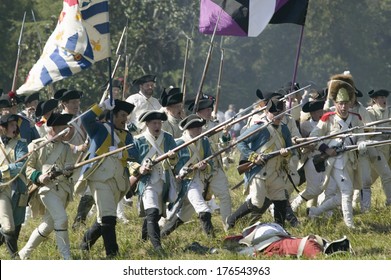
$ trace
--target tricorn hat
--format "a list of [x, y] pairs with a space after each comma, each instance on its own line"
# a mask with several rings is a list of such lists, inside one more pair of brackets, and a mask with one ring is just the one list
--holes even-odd
[[53, 113], [49, 118], [47, 121], [46, 125], [49, 126], [57, 126], [66, 125], [72, 120], [73, 116], [72, 114], [67, 114]]
[[167, 120], [167, 116], [165, 112], [154, 110], [150, 110], [142, 113], [139, 117], [139, 122], [145, 122], [153, 120], [160, 120], [165, 121]]
[[304, 104], [302, 108], [302, 111], [306, 113], [317, 111], [324, 108], [325, 100], [320, 99], [316, 99], [311, 101], [310, 101]]
[[168, 93], [164, 87], [160, 97], [160, 102], [162, 106], [162, 107], [166, 107], [172, 105], [180, 103], [182, 103], [183, 99], [183, 94], [180, 89], [181, 88], [170, 88], [168, 91]]
[[18, 121], [20, 117], [21, 116], [19, 116], [15, 114], [5, 114], [7, 115], [2, 115], [0, 119], [0, 125], [2, 126], [6, 126], [9, 122], [14, 121]]
[[36, 92], [32, 94], [24, 97], [23, 99], [23, 103], [26, 104], [36, 100], [39, 100], [39, 95], [40, 93], [38, 92]]
[[204, 125], [205, 125], [206, 121], [195, 114], [191, 114], [180, 122], [179, 124], [179, 128], [182, 130], [184, 130], [192, 128], [201, 127]]
[[270, 113], [274, 113], [281, 112], [284, 110], [284, 101], [281, 101], [276, 98], [272, 98], [268, 101], [267, 105], [267, 109]]
[[378, 96], [383, 96], [388, 97], [389, 93], [390, 93], [389, 91], [384, 89], [379, 89], [381, 90], [375, 90], [377, 91], [373, 90], [369, 91], [368, 94], [370, 98], [374, 98]]
[[356, 97], [356, 90], [354, 85], [353, 78], [350, 74], [336, 74], [338, 75], [333, 75], [330, 79], [328, 83], [328, 92], [329, 98], [336, 102], [354, 102]]
[[148, 82], [156, 82], [156, 76], [154, 75], [145, 75], [143, 76], [138, 78], [133, 81], [132, 85], [136, 86], [137, 85], [141, 85]]
[[126, 101], [118, 100], [120, 99], [115, 99], [114, 102], [115, 106], [113, 110], [113, 113], [117, 113], [118, 111], [122, 110], [129, 114], [132, 112], [135, 107], [135, 105]]
[[[203, 109], [209, 108], [213, 108], [214, 102], [215, 102], [215, 98], [212, 96], [208, 96], [210, 95], [203, 94], [200, 100], [199, 99], [198, 108], [197, 112]], [[194, 101], [189, 105], [188, 109], [189, 111], [193, 111], [195, 105], [195, 101]]]
[[71, 100], [74, 99], [79, 99], [82, 97], [83, 93], [83, 92], [76, 90], [68, 90], [60, 89], [62, 90], [58, 90], [54, 95], [54, 98], [58, 100], [65, 101]]
[[5, 94], [4, 91], [0, 97], [0, 108], [9, 108], [14, 106], [22, 102], [22, 100], [15, 92], [11, 91], [7, 93], [9, 94]]
[[54, 99], [50, 99], [45, 101], [40, 101], [37, 106], [35, 113], [36, 117], [40, 117], [44, 115], [50, 111], [55, 109], [58, 105], [58, 100]]

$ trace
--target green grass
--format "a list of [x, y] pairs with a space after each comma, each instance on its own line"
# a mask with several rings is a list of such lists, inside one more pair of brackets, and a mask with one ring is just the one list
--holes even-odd
[[[362, 215], [359, 211], [355, 211], [354, 219], [357, 229], [348, 230], [343, 223], [341, 210], [336, 210], [331, 218], [323, 218], [313, 221], [306, 219], [305, 204], [300, 207], [298, 215], [302, 225], [297, 228], [286, 227], [291, 234], [299, 237], [311, 234], [317, 234], [329, 240], [338, 239], [345, 235], [350, 239], [355, 254], [340, 254], [329, 257], [323, 256], [319, 259], [339, 259], [380, 260], [391, 259], [391, 209], [384, 206], [385, 197], [377, 180], [373, 186], [372, 210]], [[249, 257], [239, 255], [222, 248], [222, 241], [226, 235], [223, 229], [219, 214], [214, 214], [212, 219], [216, 232], [216, 238], [212, 239], [205, 236], [195, 215], [192, 221], [181, 226], [167, 238], [163, 240], [163, 245], [168, 253], [166, 259], [197, 260], [220, 260], [253, 259]], [[126, 207], [127, 218], [132, 222], [128, 224], [117, 223], [117, 237], [120, 249], [120, 255], [118, 259], [129, 259], [140, 260], [159, 259], [158, 255], [154, 254], [150, 242], [144, 242], [140, 241], [141, 231], [141, 218], [138, 217], [136, 207]], [[105, 258], [103, 243], [101, 239], [97, 242], [88, 255], [82, 255], [78, 247], [84, 232], [85, 227], [75, 231], [70, 230], [71, 250], [74, 259], [91, 259], [96, 260]], [[34, 251], [31, 258], [40, 260], [61, 259], [56, 247], [54, 232], [49, 238]], [[184, 251], [184, 247], [197, 240], [201, 245], [218, 248], [218, 253], [202, 255]], [[40, 223], [40, 219], [30, 219], [22, 229], [19, 241], [19, 248], [22, 248], [27, 241], [33, 229]], [[234, 211], [243, 201], [242, 186], [231, 192]], [[231, 187], [241, 180], [236, 171], [236, 167], [234, 163], [227, 172]], [[77, 197], [68, 207], [70, 229], [74, 218], [79, 198]], [[230, 230], [229, 234], [239, 234], [244, 227], [248, 226], [249, 220], [243, 219], [236, 225], [235, 229]], [[5, 246], [0, 246], [0, 259], [10, 259]], [[273, 220], [270, 214], [266, 213], [262, 218], [265, 223]], [[94, 222], [95, 216], [88, 219], [88, 225]], [[273, 259], [290, 259], [283, 257], [276, 257]], [[293, 192], [293, 196], [298, 195]], [[267, 258], [262, 256], [258, 258]]]

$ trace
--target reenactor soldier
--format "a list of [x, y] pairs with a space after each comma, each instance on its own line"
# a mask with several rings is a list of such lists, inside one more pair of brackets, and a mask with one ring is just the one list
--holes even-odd
[[156, 75], [145, 75], [133, 81], [133, 86], [138, 86], [140, 91], [136, 93], [129, 96], [126, 100], [128, 102], [135, 105], [135, 109], [129, 117], [128, 122], [129, 120], [128, 127], [129, 131], [133, 132], [137, 134], [141, 133], [145, 128], [145, 124], [138, 121], [141, 114], [148, 110], [158, 110], [162, 107], [158, 100], [153, 96], [156, 80]]
[[[27, 178], [33, 183], [39, 186], [31, 203], [41, 206], [38, 208], [32, 207], [33, 214], [38, 212], [43, 214], [42, 223], [35, 228], [25, 246], [19, 251], [19, 255], [22, 260], [28, 259], [33, 251], [42, 241], [46, 240], [49, 235], [53, 230], [55, 231], [57, 247], [63, 259], [72, 259], [70, 250], [70, 246], [68, 230], [68, 217], [66, 212], [66, 208], [73, 196], [73, 189], [68, 179], [71, 174], [69, 167], [73, 165], [73, 160], [69, 146], [63, 142], [69, 139], [70, 135], [66, 134], [51, 141], [42, 149], [36, 149], [41, 143], [50, 139], [68, 127], [68, 123], [72, 118], [72, 114], [61, 114], [53, 113], [47, 121], [47, 135], [43, 138], [35, 140], [28, 146], [30, 152], [32, 152], [27, 163], [26, 174]], [[60, 172], [60, 176], [55, 176], [56, 172]]]
[[17, 256], [18, 249], [17, 242], [19, 235], [25, 216], [25, 211], [27, 204], [27, 191], [25, 174], [23, 170], [27, 157], [23, 160], [17, 161], [27, 154], [28, 150], [26, 140], [20, 138], [18, 124], [19, 115], [2, 115], [0, 121], [0, 183], [0, 244], [5, 244], [12, 259]]
[[[175, 172], [182, 181], [181, 190], [178, 196], [178, 200], [175, 204], [176, 206], [172, 209], [172, 216], [162, 229], [161, 236], [166, 237], [182, 224], [190, 220], [195, 211], [197, 214], [202, 226], [203, 230], [208, 236], [213, 237], [214, 233], [211, 217], [211, 210], [206, 201], [203, 194], [205, 191], [205, 177], [212, 172], [213, 166], [203, 160], [211, 155], [211, 151], [210, 144], [207, 138], [201, 138], [178, 151], [179, 161], [175, 168]], [[195, 137], [199, 136], [206, 121], [195, 114], [191, 114], [180, 122], [180, 127], [184, 132], [182, 137], [176, 140], [177, 146], [190, 141]]]
[[20, 115], [21, 115], [29, 119], [33, 126], [36, 122], [36, 109], [39, 102], [39, 92], [36, 92], [28, 96], [24, 97], [23, 104], [24, 102], [24, 110], [20, 112], [19, 116]]
[[142, 175], [138, 183], [137, 190], [139, 197], [139, 208], [140, 216], [144, 218], [142, 229], [142, 240], [149, 238], [154, 248], [158, 252], [163, 252], [160, 239], [160, 230], [158, 222], [162, 216], [166, 216], [166, 202], [174, 202], [177, 196], [177, 192], [175, 176], [172, 170], [178, 161], [178, 155], [173, 153], [165, 160], [157, 163], [151, 166], [151, 162], [158, 157], [173, 150], [177, 146], [172, 135], [162, 130], [162, 122], [167, 120], [166, 113], [158, 111], [146, 111], [140, 115], [139, 122], [146, 122], [146, 130], [135, 138], [135, 145], [138, 151], [139, 156], [136, 162], [132, 163], [130, 168], [131, 174], [135, 176]]
[[[309, 217], [312, 218], [316, 217], [327, 211], [332, 210], [341, 205], [342, 205], [343, 218], [346, 226], [350, 228], [354, 228], [352, 199], [353, 195], [353, 185], [361, 186], [361, 176], [356, 174], [358, 162], [356, 153], [351, 151], [338, 154], [336, 148], [346, 144], [349, 145], [358, 143], [359, 154], [367, 151], [364, 136], [352, 137], [348, 137], [344, 138], [334, 138], [319, 142], [317, 146], [318, 150], [328, 155], [327, 163], [325, 173], [326, 180], [324, 182], [326, 198], [319, 207], [309, 207]], [[350, 74], [342, 74], [332, 76], [328, 85], [328, 90], [329, 98], [334, 102], [335, 112], [331, 112], [324, 114], [310, 135], [312, 137], [319, 137], [332, 134], [353, 127], [364, 126], [360, 116], [349, 111], [355, 99], [355, 89], [353, 79]], [[364, 132], [360, 128], [357, 132]], [[355, 179], [360, 180], [355, 183]]]
[[[382, 186], [386, 197], [386, 204], [387, 206], [391, 205], [391, 172], [389, 164], [388, 164], [390, 152], [390, 145], [383, 145], [375, 148], [374, 154], [371, 155], [371, 148], [368, 148], [369, 154], [373, 160], [369, 161], [372, 163], [373, 169], [381, 179]], [[368, 94], [371, 99], [372, 105], [367, 108], [369, 114], [372, 121], [382, 120], [391, 118], [391, 111], [388, 106], [387, 99], [390, 92], [384, 89], [372, 90]], [[371, 184], [365, 184], [361, 192], [361, 208], [364, 212], [369, 210], [371, 205]], [[389, 134], [382, 134], [370, 137], [372, 141], [378, 141], [391, 139]], [[375, 180], [377, 176], [373, 176], [373, 180]]]
[[[232, 206], [228, 180], [224, 170], [221, 155], [213, 158], [213, 171], [207, 179], [209, 187], [208, 186], [207, 200], [212, 199], [212, 194], [218, 198], [220, 203], [220, 213], [223, 225], [226, 226], [226, 219], [231, 214]], [[196, 113], [199, 117], [205, 120], [205, 124], [203, 127], [203, 132], [211, 129], [218, 124], [212, 120], [212, 113], [215, 100], [210, 96], [205, 95], [199, 100], [198, 109]], [[211, 146], [211, 152], [214, 153], [226, 145], [231, 141], [231, 137], [226, 127], [223, 131], [214, 134], [208, 138]], [[189, 111], [193, 110], [194, 103], [189, 105]]]
[[179, 138], [182, 136], [182, 132], [179, 127], [179, 124], [182, 119], [184, 114], [182, 105], [183, 99], [183, 94], [179, 88], [170, 88], [167, 92], [165, 88], [160, 97], [160, 102], [167, 116], [167, 121], [163, 122], [162, 130], [163, 130], [171, 134], [175, 138]]
[[[1, 115], [12, 114], [18, 114], [18, 105], [23, 101], [14, 92], [10, 92], [7, 94], [2, 94], [0, 98], [0, 103]], [[18, 125], [20, 132], [21, 138], [26, 139], [28, 145], [32, 140], [37, 139], [40, 137], [37, 130], [35, 129], [34, 124], [31, 123], [30, 120], [25, 117], [21, 116], [18, 121]]]
[[[290, 132], [286, 125], [281, 122], [282, 116], [276, 118], [276, 116], [282, 113], [284, 109], [283, 101], [273, 98], [268, 101], [268, 107], [263, 120], [253, 125], [243, 132], [242, 137], [243, 137], [270, 121], [273, 121], [266, 128], [238, 143], [237, 147], [241, 153], [242, 157], [255, 164], [255, 167], [246, 172], [245, 177], [245, 184], [249, 184], [249, 194], [246, 200], [233, 214], [228, 217], [227, 222], [229, 228], [233, 227], [238, 219], [252, 212], [261, 213], [265, 206], [265, 200], [270, 200], [274, 205], [274, 216], [275, 222], [283, 226], [286, 216], [287, 206], [290, 190], [288, 178], [291, 174], [288, 162], [291, 155], [285, 148], [292, 145], [291, 136]], [[263, 154], [279, 150], [281, 155], [265, 161]]]
[[45, 101], [40, 101], [37, 106], [35, 114], [36, 116], [39, 120], [35, 123], [35, 127], [39, 133], [40, 137], [44, 137], [46, 134], [46, 123], [50, 116], [55, 111], [58, 106], [58, 100], [54, 99], [50, 99]]
[[[127, 166], [127, 160], [133, 161], [137, 156], [137, 150], [134, 146], [119, 153], [103, 158], [101, 162], [83, 167], [81, 172], [82, 174], [75, 187], [77, 193], [84, 193], [86, 186], [88, 185], [94, 198], [97, 211], [97, 221], [85, 232], [80, 248], [85, 251], [88, 251], [102, 235], [107, 258], [111, 258], [119, 254], [119, 250], [116, 235], [117, 204], [130, 189], [129, 177], [130, 175]], [[133, 143], [133, 137], [125, 128], [128, 115], [133, 111], [134, 105], [124, 101], [118, 100], [114, 100], [113, 106], [110, 102], [110, 98], [98, 105], [94, 105], [82, 118], [82, 123], [86, 130], [91, 140], [91, 144], [89, 150], [89, 159], [124, 146]], [[112, 124], [109, 120], [111, 115], [108, 113], [106, 118], [107, 122], [103, 124], [95, 119], [102, 114], [104, 110], [112, 111]], [[112, 139], [112, 129], [114, 129], [114, 136]]]

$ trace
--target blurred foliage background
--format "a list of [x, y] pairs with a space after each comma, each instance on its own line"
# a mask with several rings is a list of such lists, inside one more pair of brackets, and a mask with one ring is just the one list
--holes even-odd
[[[320, 88], [324, 87], [329, 77], [334, 74], [349, 70], [355, 79], [356, 86], [365, 94], [361, 101], [365, 103], [368, 99], [366, 94], [369, 90], [382, 88], [391, 89], [391, 28], [391, 0], [358, 0], [354, 1], [334, 0], [326, 0], [320, 1], [310, 0], [296, 81], [302, 86], [310, 81]], [[192, 37], [187, 72], [187, 96], [195, 96], [200, 82], [211, 37], [198, 32], [199, 1], [189, 0], [118, 0], [110, 2], [110, 12], [112, 52], [112, 66], [117, 58], [115, 52], [123, 29], [128, 21], [127, 50], [122, 46], [119, 53], [128, 54], [130, 59], [129, 82], [142, 75], [149, 73], [157, 75], [157, 87], [155, 95], [159, 96], [162, 89], [171, 85], [180, 87], [181, 83], [186, 46], [186, 37]], [[224, 37], [222, 45], [225, 50], [224, 65], [219, 109], [224, 111], [230, 103], [235, 103], [237, 108], [250, 106], [256, 99], [255, 92], [257, 88], [266, 91], [279, 88], [292, 79], [301, 26], [290, 24], [269, 25], [257, 38], [231, 37]], [[17, 53], [17, 44], [24, 11], [27, 12], [22, 44], [17, 87], [22, 85], [29, 71], [40, 55], [40, 51], [56, 25], [58, 16], [62, 8], [62, 0], [14, 0], [0, 2], [0, 86], [6, 93], [11, 87]], [[55, 89], [66, 87], [79, 89], [85, 92], [82, 104], [84, 108], [100, 99], [103, 91], [102, 87], [108, 79], [108, 65], [106, 60], [97, 63], [91, 68], [72, 77], [54, 84]], [[216, 35], [212, 58], [203, 89], [205, 93], [215, 95], [219, 70], [221, 37]], [[125, 61], [122, 57], [116, 76], [123, 77]], [[31, 10], [35, 12], [36, 22], [33, 21]], [[136, 92], [136, 88], [130, 88], [129, 94]], [[41, 91], [49, 98], [46, 88]]]

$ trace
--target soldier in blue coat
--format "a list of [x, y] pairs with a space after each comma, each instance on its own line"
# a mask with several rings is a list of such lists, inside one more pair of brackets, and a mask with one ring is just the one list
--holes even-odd
[[[273, 98], [268, 101], [268, 109], [263, 119], [253, 125], [242, 134], [243, 137], [256, 130], [270, 121], [273, 121], [263, 129], [251, 136], [240, 142], [237, 146], [243, 157], [249, 161], [256, 165], [245, 174], [245, 182], [249, 189], [249, 194], [247, 199], [227, 220], [227, 224], [232, 228], [236, 221], [242, 217], [252, 212], [262, 212], [261, 209], [264, 205], [266, 199], [270, 199], [274, 205], [274, 216], [275, 222], [283, 226], [286, 215], [286, 208], [289, 190], [289, 182], [287, 176], [286, 168], [290, 153], [285, 148], [292, 145], [290, 132], [287, 126], [280, 121], [282, 117], [274, 118], [283, 111], [283, 101], [278, 101], [278, 99]], [[264, 160], [263, 154], [266, 154], [279, 149], [281, 155], [268, 160]]]
[[[77, 193], [84, 193], [87, 183], [94, 198], [97, 210], [97, 221], [84, 235], [81, 245], [81, 249], [87, 251], [93, 246], [100, 236], [102, 236], [107, 258], [115, 257], [119, 252], [116, 236], [116, 222], [117, 204], [127, 192], [130, 188], [129, 177], [129, 172], [127, 168], [127, 160], [136, 158], [137, 154], [137, 150], [134, 146], [119, 153], [106, 157], [101, 160], [83, 168], [81, 177], [75, 187]], [[124, 101], [118, 100], [112, 105], [108, 99], [101, 104], [93, 106], [90, 111], [82, 117], [82, 123], [86, 130], [91, 140], [91, 144], [89, 150], [89, 159], [126, 145], [133, 143], [133, 137], [125, 128], [127, 118], [134, 108], [134, 105]], [[96, 120], [97, 116], [101, 115], [104, 110], [112, 110], [112, 122], [103, 123]], [[110, 120], [109, 113], [106, 119]], [[114, 131], [112, 140], [112, 128]]]
[[[158, 222], [162, 216], [165, 216], [166, 202], [174, 202], [177, 196], [177, 191], [175, 177], [172, 170], [178, 161], [178, 157], [175, 153], [171, 152], [176, 146], [175, 140], [171, 134], [161, 130], [163, 121], [167, 121], [167, 116], [165, 112], [151, 110], [140, 114], [139, 123], [146, 122], [146, 130], [141, 134], [136, 136], [135, 143], [137, 150], [138, 148], [139, 155], [137, 162], [132, 164], [130, 170], [136, 177], [140, 173], [141, 177], [137, 187], [137, 191], [139, 196], [139, 204], [140, 216], [144, 218], [142, 230], [142, 238], [145, 239], [149, 238], [154, 248], [158, 252], [163, 252], [160, 239], [160, 230]], [[155, 164], [151, 165], [154, 159], [169, 152], [168, 158]]]
[[5, 243], [12, 258], [16, 256], [18, 251], [17, 242], [18, 238], [25, 215], [25, 211], [27, 203], [27, 191], [25, 174], [22, 172], [26, 159], [16, 163], [15, 161], [22, 157], [28, 152], [26, 140], [20, 138], [17, 123], [20, 117], [16, 115], [3, 115], [0, 120], [0, 130], [1, 134], [0, 141], [0, 203], [0, 244]]
[[[175, 168], [176, 173], [182, 180], [182, 187], [178, 197], [180, 206], [178, 212], [173, 215], [168, 223], [163, 228], [161, 236], [167, 236], [183, 223], [191, 219], [191, 216], [196, 212], [201, 223], [204, 232], [209, 236], [214, 237], [214, 231], [211, 219], [211, 210], [204, 198], [203, 193], [206, 187], [204, 182], [206, 178], [212, 171], [213, 164], [203, 160], [211, 155], [211, 148], [208, 138], [202, 138], [178, 151], [179, 161]], [[183, 136], [176, 140], [178, 146], [191, 140], [201, 134], [203, 125], [207, 122], [193, 113], [180, 122], [180, 127], [184, 132]]]

